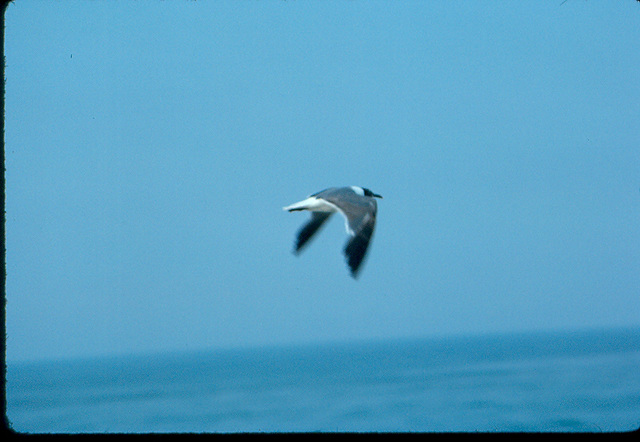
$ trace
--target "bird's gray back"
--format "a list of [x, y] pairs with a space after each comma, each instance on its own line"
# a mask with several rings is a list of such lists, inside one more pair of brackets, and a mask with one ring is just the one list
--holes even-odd
[[348, 187], [334, 188], [326, 189], [312, 196], [324, 199], [340, 208], [350, 220], [362, 218], [365, 214], [369, 213], [375, 216], [377, 208], [376, 198], [358, 195], [352, 188]]

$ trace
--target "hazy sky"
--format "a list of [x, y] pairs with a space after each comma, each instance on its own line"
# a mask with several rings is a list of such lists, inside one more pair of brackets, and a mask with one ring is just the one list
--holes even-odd
[[[17, 1], [5, 11], [6, 101], [6, 296], [7, 360], [16, 360], [346, 340], [640, 325], [640, 3], [633, 1], [267, 1]], [[300, 257], [292, 255], [294, 237], [309, 214], [284, 212], [281, 208], [329, 186], [363, 185], [380, 194], [377, 229], [359, 280], [351, 279], [341, 252], [346, 238], [343, 220], [336, 215]]]

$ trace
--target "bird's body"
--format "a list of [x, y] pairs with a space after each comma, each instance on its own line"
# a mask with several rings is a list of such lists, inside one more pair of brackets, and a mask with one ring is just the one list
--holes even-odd
[[346, 229], [351, 238], [347, 243], [344, 250], [352, 276], [356, 277], [367, 251], [375, 226], [377, 210], [377, 204], [375, 198], [383, 198], [368, 189], [356, 186], [348, 187], [333, 187], [314, 194], [299, 202], [283, 208], [289, 212], [307, 210], [312, 212], [311, 220], [300, 229], [296, 243], [295, 252], [299, 253], [312, 237], [334, 212], [339, 212], [344, 216]]

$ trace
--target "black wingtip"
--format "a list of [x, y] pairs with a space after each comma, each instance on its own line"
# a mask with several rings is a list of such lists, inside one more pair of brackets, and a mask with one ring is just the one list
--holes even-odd
[[322, 227], [332, 214], [331, 212], [313, 212], [310, 220], [299, 230], [295, 244], [294, 250], [294, 254], [298, 255], [309, 243], [312, 238], [321, 227]]
[[350, 275], [353, 279], [358, 279], [364, 258], [364, 255], [358, 263], [357, 260], [353, 260], [349, 257], [347, 257], [347, 262], [349, 267]]
[[373, 225], [366, 225], [360, 232], [349, 241], [345, 247], [344, 251], [351, 274], [351, 275], [356, 280], [366, 256], [368, 248], [372, 238], [373, 230]]
[[303, 243], [299, 243], [301, 242], [297, 241], [292, 250], [292, 252], [295, 256], [299, 256], [305, 248], [305, 247], [307, 244], [307, 242]]

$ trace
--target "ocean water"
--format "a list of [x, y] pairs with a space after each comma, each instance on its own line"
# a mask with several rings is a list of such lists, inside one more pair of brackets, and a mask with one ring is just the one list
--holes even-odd
[[497, 336], [466, 337], [217, 351], [87, 360], [7, 364], [6, 392], [9, 427], [20, 433], [340, 432], [626, 432], [640, 428], [640, 329], [524, 334]]

